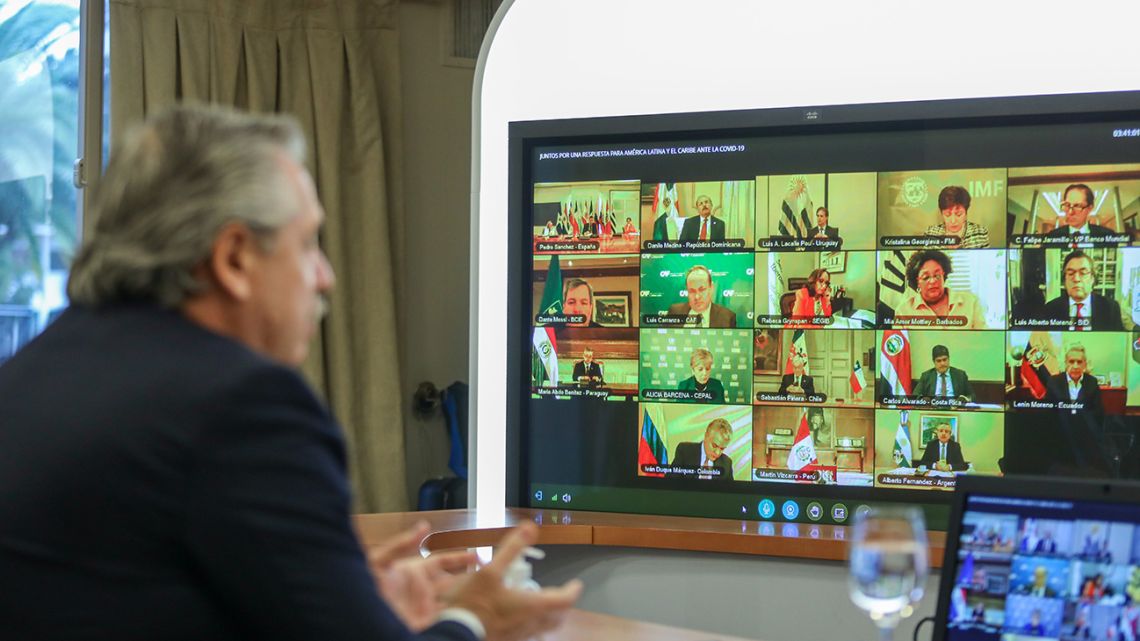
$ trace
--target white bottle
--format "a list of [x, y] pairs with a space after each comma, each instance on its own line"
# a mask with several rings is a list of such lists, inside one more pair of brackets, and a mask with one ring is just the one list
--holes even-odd
[[511, 589], [530, 591], [538, 591], [542, 588], [533, 578], [533, 567], [528, 559], [542, 559], [546, 556], [542, 550], [532, 547], [528, 547], [514, 560], [507, 570], [503, 578], [505, 586]]
[[[546, 556], [542, 550], [532, 547], [528, 547], [514, 560], [505, 573], [503, 581], [505, 586], [510, 589], [529, 591], [540, 591], [541, 587], [533, 578], [533, 568], [528, 559], [542, 559]], [[542, 641], [541, 635], [536, 635], [525, 641]]]

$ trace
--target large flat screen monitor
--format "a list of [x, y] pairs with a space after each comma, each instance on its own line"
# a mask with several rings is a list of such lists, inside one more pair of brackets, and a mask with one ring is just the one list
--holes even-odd
[[1117, 477], [1137, 474], [1136, 436], [1140, 411], [1140, 93], [1130, 92], [511, 123], [510, 208], [502, 223], [510, 245], [508, 340], [508, 504], [525, 506], [842, 524], [865, 501], [906, 501], [947, 508], [949, 491], [963, 475], [1034, 474]]

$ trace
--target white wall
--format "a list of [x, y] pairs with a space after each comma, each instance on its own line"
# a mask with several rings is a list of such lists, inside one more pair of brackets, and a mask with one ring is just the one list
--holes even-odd
[[399, 327], [401, 362], [401, 399], [404, 404], [409, 506], [414, 510], [417, 487], [428, 478], [452, 475], [446, 465], [449, 442], [440, 412], [423, 419], [411, 412], [411, 398], [420, 381], [430, 381], [442, 388], [457, 380], [468, 381], [468, 351], [470, 227], [468, 188], [470, 171], [472, 69], [443, 65], [441, 40], [448, 14], [444, 5], [437, 2], [400, 2], [400, 47], [403, 100], [403, 145], [405, 210], [402, 250], [399, 254]]

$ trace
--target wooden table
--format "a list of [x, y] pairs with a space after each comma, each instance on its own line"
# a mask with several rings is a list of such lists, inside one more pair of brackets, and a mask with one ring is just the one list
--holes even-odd
[[[431, 532], [423, 544], [429, 550], [493, 546], [509, 528], [523, 520], [529, 520], [539, 525], [539, 545], [588, 545], [728, 553], [835, 561], [847, 559], [847, 528], [843, 526], [782, 523], [778, 521], [752, 521], [537, 509], [510, 508], [496, 511], [457, 510], [357, 515], [354, 523], [364, 546], [373, 545], [421, 520], [429, 522]], [[940, 567], [945, 545], [945, 533], [929, 532], [929, 558], [933, 567]]]

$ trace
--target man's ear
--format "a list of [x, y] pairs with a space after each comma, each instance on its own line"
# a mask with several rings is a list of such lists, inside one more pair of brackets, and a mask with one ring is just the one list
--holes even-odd
[[254, 286], [253, 280], [254, 272], [261, 257], [261, 249], [253, 232], [245, 224], [233, 222], [225, 225], [215, 237], [207, 263], [211, 278], [221, 293], [237, 301], [245, 301], [250, 297]]

